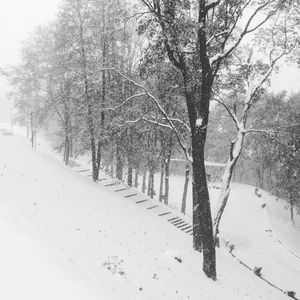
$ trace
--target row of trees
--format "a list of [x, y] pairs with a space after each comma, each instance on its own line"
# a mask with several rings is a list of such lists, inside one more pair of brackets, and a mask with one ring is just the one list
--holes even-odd
[[[295, 208], [300, 207], [300, 198], [299, 179], [300, 167], [299, 163], [300, 119], [299, 110], [300, 98], [299, 94], [288, 95], [284, 92], [276, 95], [268, 93], [263, 93], [255, 104], [248, 119], [249, 127], [250, 132], [247, 133], [244, 141], [244, 145], [235, 169], [232, 173], [233, 181], [254, 185], [288, 201], [290, 205], [291, 221], [294, 222], [294, 212]], [[236, 136], [236, 129], [225, 109], [223, 105], [216, 108], [212, 111], [209, 129], [208, 148], [211, 150], [206, 154], [209, 160], [221, 161], [231, 151], [232, 142]]]
[[[140, 0], [136, 7], [119, 0], [64, 0], [55, 23], [39, 28], [24, 46], [22, 64], [12, 70], [10, 78], [13, 89], [12, 95], [19, 110], [19, 121], [31, 128], [31, 139], [34, 144], [37, 129], [44, 126], [55, 128], [58, 136], [58, 147], [63, 153], [64, 160], [67, 164], [71, 156], [91, 153], [92, 179], [97, 181], [101, 165], [109, 166], [118, 179], [123, 180], [123, 167], [127, 166], [127, 183], [136, 186], [139, 173], [143, 173], [143, 191], [146, 185], [145, 178], [148, 170], [148, 195], [154, 197], [154, 173], [160, 169], [161, 175], [160, 201], [168, 202], [170, 162], [172, 156], [182, 156], [186, 162], [186, 181], [184, 191], [182, 211], [185, 210], [186, 194], [190, 168], [193, 176], [193, 244], [195, 249], [203, 252], [203, 270], [208, 277], [216, 279], [215, 239], [221, 217], [228, 199], [233, 170], [240, 156], [245, 136], [257, 132], [269, 132], [269, 128], [251, 126], [264, 124], [248, 122], [249, 116], [262, 93], [278, 61], [296, 52], [298, 44], [296, 22], [299, 11], [295, 1], [257, 0], [232, 1], [226, 0], [175, 0]], [[223, 178], [219, 204], [215, 209], [212, 217], [205, 168], [205, 148], [211, 104], [215, 107], [222, 106], [234, 124], [235, 136], [231, 143], [228, 162]], [[220, 120], [214, 127], [219, 132], [225, 129]], [[249, 51], [249, 47], [258, 49], [258, 44], [269, 51]]]

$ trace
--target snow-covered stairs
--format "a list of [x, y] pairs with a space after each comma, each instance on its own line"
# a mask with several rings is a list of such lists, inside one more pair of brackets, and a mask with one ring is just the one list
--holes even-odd
[[[109, 190], [112, 192], [119, 193], [121, 197], [133, 201], [135, 204], [143, 207], [147, 210], [153, 212], [157, 216], [161, 218], [165, 218], [168, 223], [175, 227], [182, 232], [186, 234], [193, 235], [193, 230], [190, 218], [182, 214], [176, 210], [171, 208], [163, 203], [157, 201], [149, 197], [140, 191], [136, 189], [126, 185], [124, 183], [103, 174], [98, 180], [98, 184], [104, 188]], [[87, 177], [91, 178], [91, 174], [85, 174], [91, 170], [82, 167], [81, 165], [74, 160], [69, 160], [68, 166], [76, 170], [76, 172], [81, 173]]]

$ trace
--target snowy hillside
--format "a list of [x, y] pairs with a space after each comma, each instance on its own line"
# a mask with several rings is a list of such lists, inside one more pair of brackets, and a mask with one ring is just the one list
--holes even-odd
[[[202, 255], [192, 250], [192, 236], [170, 224], [168, 214], [158, 216], [167, 209], [160, 205], [151, 209], [140, 201], [148, 198], [137, 191], [119, 188], [120, 192], [116, 192], [116, 186], [106, 184], [113, 181], [109, 179], [98, 183], [92, 183], [84, 169], [67, 167], [55, 157], [44, 152], [32, 150], [25, 138], [15, 135], [10, 135], [7, 130], [1, 129], [0, 137], [0, 299], [17, 300], [38, 300], [42, 299], [71, 300], [116, 299], [175, 300], [264, 299], [274, 300], [289, 299], [285, 292], [292, 289], [300, 296], [300, 261], [299, 222], [292, 231], [288, 228], [283, 226], [285, 215], [278, 210], [279, 203], [266, 194], [259, 198], [255, 195], [253, 187], [236, 185], [232, 191], [232, 195], [222, 221], [221, 232], [225, 242], [235, 245], [232, 253], [252, 268], [262, 266], [262, 276], [283, 290], [282, 292], [262, 280], [233, 257], [225, 245], [217, 251], [218, 280], [214, 282], [206, 278], [201, 270]], [[212, 197], [218, 190], [212, 189]], [[171, 210], [173, 215], [179, 214], [175, 210]], [[190, 221], [187, 215], [186, 222]]]

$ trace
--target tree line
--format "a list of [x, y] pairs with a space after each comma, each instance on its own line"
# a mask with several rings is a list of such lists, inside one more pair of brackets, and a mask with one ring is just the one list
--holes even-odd
[[[128, 185], [137, 186], [139, 173], [143, 175], [142, 189], [154, 198], [154, 173], [160, 171], [159, 200], [168, 205], [170, 164], [172, 156], [185, 160], [186, 170], [182, 209], [184, 213], [190, 172], [192, 173], [193, 191], [193, 249], [203, 252], [203, 271], [209, 278], [216, 279], [216, 256], [215, 249], [220, 221], [230, 193], [230, 185], [236, 164], [242, 163], [255, 168], [260, 187], [266, 187], [266, 178], [282, 186], [292, 186], [279, 193], [287, 196], [294, 205], [299, 194], [297, 187], [299, 167], [296, 162], [299, 157], [299, 116], [291, 109], [296, 101], [283, 96], [269, 95], [266, 90], [270, 77], [280, 61], [297, 57], [299, 45], [299, 6], [297, 1], [267, 0], [242, 0], [237, 1], [221, 0], [139, 0], [134, 5], [122, 0], [63, 0], [55, 21], [50, 24], [40, 26], [24, 44], [21, 64], [12, 68], [9, 75], [12, 88], [10, 96], [14, 99], [18, 112], [18, 121], [27, 128], [33, 146], [40, 127], [56, 128], [56, 147], [62, 154], [66, 165], [73, 156], [91, 154], [92, 180], [97, 181], [102, 167], [123, 181], [125, 167]], [[211, 211], [205, 163], [205, 158], [224, 159], [224, 155], [228, 158], [223, 176], [218, 205]], [[228, 148], [223, 140], [229, 134], [231, 138]], [[262, 171], [262, 162], [267, 165]]]

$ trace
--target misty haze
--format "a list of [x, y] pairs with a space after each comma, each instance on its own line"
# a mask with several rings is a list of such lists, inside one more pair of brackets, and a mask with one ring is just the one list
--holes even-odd
[[275, 0], [12, 0], [0, 2], [0, 300], [135, 300], [269, 300], [300, 299], [300, 0], [281, 1]]

